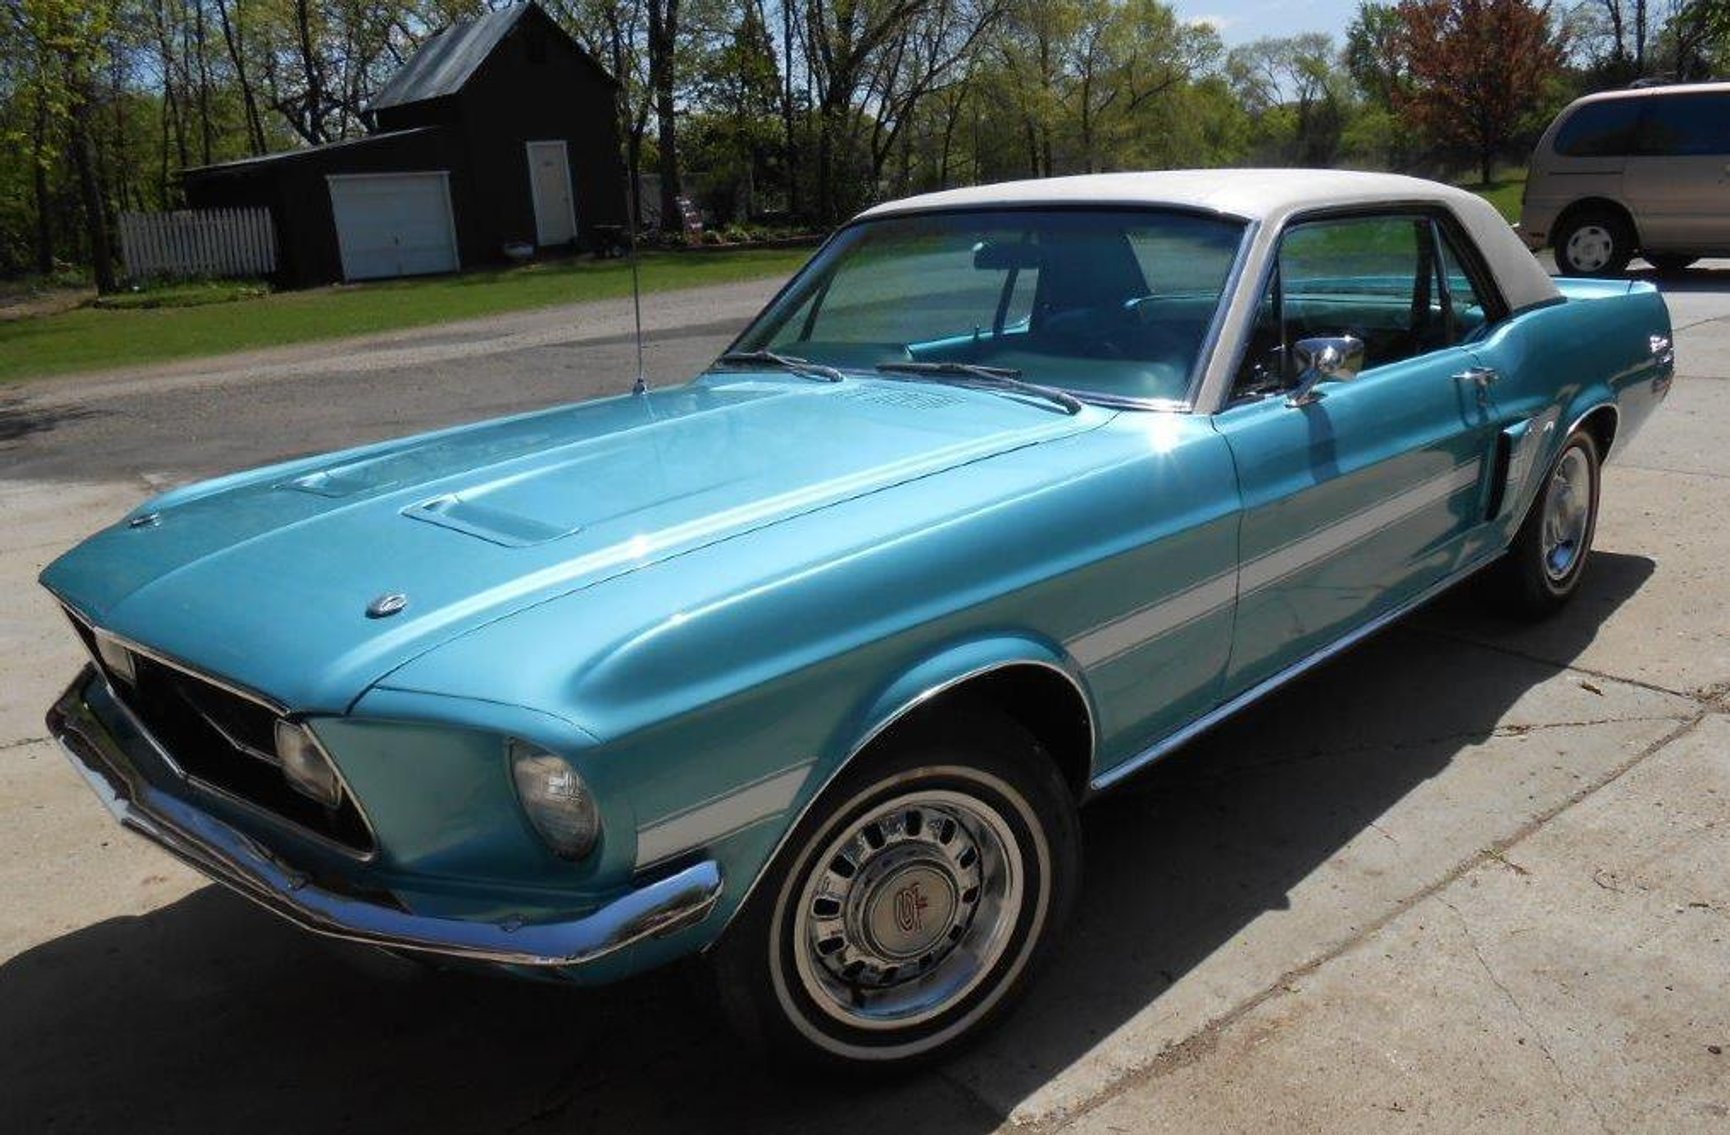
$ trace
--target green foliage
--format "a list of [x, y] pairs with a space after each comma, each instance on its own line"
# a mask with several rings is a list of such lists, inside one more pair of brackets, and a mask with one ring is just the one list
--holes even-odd
[[146, 284], [95, 298], [90, 306], [108, 310], [143, 310], [159, 308], [194, 307], [260, 298], [271, 293], [267, 282], [250, 280], [189, 280]]

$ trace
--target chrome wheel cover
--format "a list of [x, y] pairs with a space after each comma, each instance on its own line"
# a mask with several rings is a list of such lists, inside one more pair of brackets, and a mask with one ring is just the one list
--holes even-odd
[[1568, 238], [1564, 251], [1570, 265], [1579, 271], [1589, 273], [1603, 269], [1609, 264], [1615, 249], [1614, 236], [1603, 225], [1589, 224], [1576, 229]]
[[1574, 571], [1584, 553], [1591, 516], [1592, 499], [1591, 468], [1586, 454], [1577, 445], [1565, 452], [1547, 485], [1542, 524], [1541, 547], [1544, 569], [1551, 582], [1562, 582]]
[[902, 1028], [931, 1019], [966, 998], [1001, 959], [1020, 913], [1024, 891], [1018, 839], [1002, 814], [974, 796], [934, 789], [911, 792], [878, 805], [831, 840], [815, 859], [792, 913], [793, 957], [799, 982], [813, 1003], [826, 1014], [851, 1027], [870, 1030]]

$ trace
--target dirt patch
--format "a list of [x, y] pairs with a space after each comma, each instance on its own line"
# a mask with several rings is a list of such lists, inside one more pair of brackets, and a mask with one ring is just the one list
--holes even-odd
[[0, 290], [0, 322], [51, 315], [80, 307], [95, 297], [95, 289], [80, 288], [76, 289], [57, 289], [35, 292], [8, 293]]

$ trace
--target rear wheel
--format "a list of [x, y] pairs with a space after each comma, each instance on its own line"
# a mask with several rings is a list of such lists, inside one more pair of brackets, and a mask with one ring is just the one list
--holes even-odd
[[1613, 275], [1624, 271], [1633, 255], [1634, 234], [1624, 218], [1606, 209], [1587, 209], [1571, 215], [1555, 234], [1554, 247], [1557, 264], [1562, 273], [1569, 276]]
[[711, 958], [720, 1002], [736, 1029], [776, 1051], [825, 1062], [890, 1067], [941, 1059], [991, 1025], [1019, 994], [1066, 920], [1078, 885], [1080, 856], [1074, 804], [1054, 765], [1023, 728], [995, 715], [964, 714], [840, 778], [806, 815]]
[[1584, 430], [1576, 430], [1567, 440], [1498, 569], [1499, 596], [1512, 614], [1534, 619], [1548, 616], [1561, 608], [1577, 591], [1590, 553], [1599, 506], [1601, 461], [1594, 437]]

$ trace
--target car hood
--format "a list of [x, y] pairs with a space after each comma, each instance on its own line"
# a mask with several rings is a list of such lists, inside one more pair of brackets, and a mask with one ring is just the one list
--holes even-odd
[[[735, 374], [649, 394], [574, 405], [270, 467], [183, 488], [156, 499], [49, 565], [42, 582], [98, 626], [304, 711], [342, 712], [381, 675], [447, 639], [531, 605], [802, 514], [1097, 425], [1109, 412], [1090, 408], [1073, 417], [1045, 405], [975, 390], [862, 378], [828, 386], [789, 376]], [[406, 597], [400, 614], [372, 618], [368, 606], [385, 594]]]

